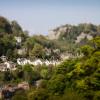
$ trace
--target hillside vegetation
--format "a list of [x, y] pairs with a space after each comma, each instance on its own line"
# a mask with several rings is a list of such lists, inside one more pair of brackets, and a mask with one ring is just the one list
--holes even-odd
[[44, 66], [46, 65], [39, 66], [41, 65], [36, 66], [30, 65], [18, 66], [18, 68], [17, 70], [12, 72], [8, 71], [4, 73], [1, 74], [1, 81], [8, 83], [16, 84], [17, 83], [21, 81], [27, 81], [30, 85], [31, 89], [23, 93], [23, 91], [19, 93], [19, 92], [15, 94], [12, 98], [12, 100], [17, 100], [18, 98], [22, 98], [22, 100], [57, 100], [55, 99], [62, 100], [99, 100], [100, 98], [100, 37], [95, 37], [95, 38], [91, 40], [89, 45], [86, 45], [80, 48], [83, 54], [83, 57], [79, 58], [69, 59], [64, 61], [60, 64], [56, 66]]
[[[18, 25], [17, 21], [9, 21], [5, 18], [4, 17], [0, 17], [0, 51], [0, 56], [4, 55], [8, 57], [10, 59], [12, 59], [20, 57], [27, 57], [31, 59], [37, 59], [35, 58], [46, 59], [60, 59], [60, 55], [65, 52], [69, 53], [73, 53], [71, 54], [74, 55], [78, 53], [79, 47], [83, 45], [88, 44], [88, 41], [94, 37], [99, 36], [100, 34], [100, 25], [86, 24], [80, 24], [76, 26], [74, 25], [67, 25], [61, 26], [53, 30], [47, 35], [49, 36], [37, 35], [29, 36], [28, 33], [28, 31], [23, 31], [23, 30], [19, 24]], [[19, 37], [21, 38], [21, 42], [16, 44], [16, 42], [17, 42], [15, 37]], [[53, 37], [51, 36], [54, 35], [54, 38], [50, 39], [49, 37]], [[14, 56], [13, 54], [11, 58], [11, 52], [13, 52]], [[42, 52], [40, 52], [38, 54], [38, 50]], [[20, 51], [23, 53], [18, 53]], [[39, 55], [34, 55], [37, 54]]]
[[[53, 38], [53, 39], [49, 38], [49, 36], [37, 35], [30, 36], [29, 37], [28, 32], [22, 30], [21, 26], [15, 21], [9, 22], [6, 18], [2, 17], [0, 17], [0, 56], [4, 55], [7, 56], [8, 60], [10, 60], [16, 63], [17, 69], [13, 71], [7, 70], [3, 72], [0, 72], [0, 85], [8, 84], [12, 84], [15, 85], [21, 82], [26, 81], [30, 85], [30, 89], [25, 91], [24, 90], [20, 90], [16, 92], [12, 95], [10, 95], [10, 99], [13, 100], [100, 100], [100, 26], [95, 25], [91, 24], [81, 24], [77, 26], [67, 25], [60, 27], [56, 28], [58, 29], [53, 30], [55, 37], [57, 34], [57, 39]], [[25, 58], [32, 59], [32, 60], [36, 59], [61, 60], [59, 55], [67, 52], [68, 53], [72, 53], [74, 56], [77, 52], [83, 55], [80, 57], [68, 58], [70, 59], [65, 60], [58, 65], [52, 65], [46, 66], [45, 64], [36, 66], [28, 64], [24, 65], [17, 65], [16, 60], [18, 58]], [[76, 41], [81, 34], [88, 34], [78, 42], [76, 42]], [[21, 37], [21, 41], [17, 42], [16, 37]], [[87, 35], [91, 35], [92, 37], [90, 40]], [[22, 50], [22, 53], [18, 53], [19, 50]], [[1, 64], [3, 60], [0, 60]]]

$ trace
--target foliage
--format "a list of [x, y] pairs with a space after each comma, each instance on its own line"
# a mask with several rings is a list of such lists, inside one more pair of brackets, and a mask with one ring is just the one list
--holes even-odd
[[11, 25], [10, 25], [9, 21], [5, 18], [1, 16], [0, 17], [0, 35], [2, 35], [2, 33], [12, 33]]
[[14, 96], [13, 96], [11, 100], [28, 100], [27, 97], [27, 96], [24, 90], [20, 90], [16, 92]]
[[[61, 64], [54, 66], [49, 65], [49, 66], [44, 65], [40, 66], [42, 65], [35, 66], [27, 64], [23, 66], [18, 66], [17, 64], [17, 70], [13, 71], [8, 70], [3, 72], [0, 72], [0, 85], [4, 83], [11, 83], [16, 84], [23, 81], [27, 81], [33, 89], [26, 92], [27, 91], [19, 91], [15, 93], [12, 99], [13, 100], [65, 100], [95, 100], [99, 100], [100, 98], [100, 35], [99, 37], [100, 31], [100, 25], [98, 26], [91, 24], [80, 24], [77, 26], [73, 25], [68, 25], [64, 26], [67, 27], [66, 32], [62, 32], [58, 40], [50, 40], [44, 36], [40, 35], [29, 36], [23, 32], [22, 28], [20, 26], [16, 21], [12, 21], [12, 23], [9, 23], [9, 22], [6, 18], [0, 17], [0, 56], [4, 55], [7, 56], [8, 60], [10, 60], [15, 61], [19, 56], [16, 50], [20, 48], [21, 49], [25, 48], [26, 52], [27, 52], [25, 56], [28, 58], [37, 59], [35, 58], [44, 59], [58, 59], [60, 54], [65, 51], [74, 55], [78, 52], [81, 52], [79, 53], [84, 55], [79, 58], [71, 58], [62, 62]], [[87, 34], [91, 34], [93, 37], [93, 39], [87, 42], [84, 42], [88, 40], [83, 38], [83, 42], [88, 43], [80, 48], [79, 44], [75, 44], [75, 42], [76, 38], [83, 32]], [[19, 48], [16, 45], [16, 43], [15, 36], [19, 36], [22, 37], [22, 43], [21, 43]], [[37, 85], [37, 81], [41, 81], [41, 83]], [[59, 30], [59, 28], [58, 27], [55, 31]]]
[[45, 52], [42, 45], [38, 44], [35, 44], [34, 47], [30, 53], [30, 57], [31, 56], [35, 58], [43, 58], [41, 59], [45, 58], [43, 57]]
[[32, 92], [28, 94], [28, 100], [47, 100], [48, 94], [47, 95], [47, 90], [41, 88], [41, 89], [38, 90], [38, 88], [36, 91], [32, 91]]

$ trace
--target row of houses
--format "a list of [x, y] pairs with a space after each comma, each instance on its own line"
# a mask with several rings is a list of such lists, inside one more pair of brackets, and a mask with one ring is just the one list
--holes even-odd
[[63, 59], [61, 61], [57, 60], [53, 60], [51, 61], [47, 60], [35, 59], [37, 60], [32, 60], [25, 58], [19, 58], [18, 57], [17, 62], [15, 65], [15, 63], [11, 61], [7, 61], [7, 58], [4, 56], [1, 57], [3, 62], [4, 63], [0, 63], [0, 71], [5, 71], [9, 69], [10, 70], [16, 70], [16, 65], [16, 64], [20, 65], [23, 65], [30, 64], [35, 66], [40, 65], [44, 65], [48, 66], [51, 65], [55, 65], [53, 66], [60, 64], [63, 60], [71, 58], [80, 57], [82, 57], [82, 53], [80, 56], [79, 54], [75, 56], [74, 56], [70, 53], [65, 53], [61, 55], [61, 59]]
[[39, 59], [32, 61], [28, 59], [24, 58], [18, 58], [17, 60], [17, 64], [21, 65], [30, 64], [37, 66], [38, 65], [43, 65], [44, 64], [48, 66], [49, 65], [57, 65], [61, 62], [57, 61], [52, 60], [54, 61], [49, 61], [47, 60], [43, 61]]
[[53, 61], [46, 60], [44, 61], [40, 59], [37, 59], [33, 61], [25, 58], [19, 58], [17, 59], [17, 63], [15, 64], [14, 62], [10, 61], [8, 61], [3, 58], [3, 63], [0, 63], [0, 71], [5, 71], [9, 69], [10, 70], [16, 70], [16, 64], [20, 65], [24, 65], [29, 64], [37, 66], [38, 65], [44, 65], [49, 66], [50, 65], [54, 65], [54, 66], [59, 64], [65, 59], [71, 58], [70, 57], [70, 55], [66, 55], [64, 54], [60, 56], [64, 59], [62, 61], [52, 60]]
[[18, 69], [16, 67], [16, 64], [21, 65], [24, 65], [29, 64], [37, 66], [38, 65], [43, 65], [43, 64], [48, 66], [49, 65], [57, 65], [61, 62], [57, 61], [52, 60], [54, 61], [49, 61], [47, 60], [43, 61], [39, 59], [32, 61], [28, 59], [24, 58], [19, 58], [18, 57], [17, 62], [15, 65], [15, 63], [11, 61], [7, 61], [7, 59], [3, 58], [3, 62], [1, 63], [0, 64], [0, 71], [14, 70]]
[[2, 63], [0, 63], [0, 71], [14, 70], [16, 70], [16, 64], [20, 65], [24, 65], [29, 64], [37, 66], [38, 65], [43, 65], [43, 64], [48, 66], [49, 65], [57, 65], [61, 62], [57, 61], [53, 61], [55, 60], [51, 61], [45, 60], [45, 61], [38, 59], [34, 60], [34, 61], [24, 58], [19, 58], [17, 59], [17, 63], [11, 62], [13, 61], [8, 61], [6, 57], [4, 56], [2, 56], [1, 59], [2, 59]]

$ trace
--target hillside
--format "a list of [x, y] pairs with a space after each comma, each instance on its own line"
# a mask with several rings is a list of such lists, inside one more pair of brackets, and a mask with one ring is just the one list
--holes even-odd
[[20, 25], [15, 21], [11, 21], [11, 22], [7, 19], [4, 17], [0, 16], [0, 34], [9, 34], [18, 35], [22, 35], [20, 34], [24, 32], [23, 31]]
[[[9, 85], [4, 85], [7, 87], [2, 91], [6, 91], [9, 95], [10, 92], [10, 96], [6, 96], [5, 92], [3, 92], [3, 96], [4, 100], [5, 98], [13, 100], [19, 100], [17, 99], [26, 100], [58, 100], [99, 100], [100, 96], [100, 38], [99, 36], [94, 38], [90, 41], [90, 45], [86, 45], [80, 48], [83, 54], [84, 55], [80, 58], [76, 58], [72, 59], [72, 58], [69, 59], [64, 61], [58, 65], [47, 65], [49, 66], [43, 65], [39, 65], [35, 66], [30, 64], [22, 65], [17, 65], [17, 69], [12, 71], [8, 70], [3, 72], [0, 72], [0, 82], [1, 86], [5, 84], [11, 84]], [[15, 87], [17, 83], [18, 85], [16, 86], [21, 86], [16, 88], [18, 89], [17, 91]]]
[[[88, 41], [97, 36], [100, 36], [100, 25], [86, 24], [72, 25], [68, 25], [68, 24], [58, 27], [57, 28], [50, 31], [49, 32], [48, 36], [38, 35], [29, 36], [27, 31], [23, 31], [23, 30], [20, 25], [19, 25], [17, 21], [11, 21], [11, 22], [7, 19], [3, 17], [0, 17], [0, 42], [1, 40], [0, 47], [1, 47], [0, 50], [2, 51], [0, 54], [0, 56], [4, 55], [8, 57], [10, 59], [15, 59], [19, 57], [26, 57], [32, 59], [38, 59], [36, 58], [45, 59], [49, 59], [47, 60], [53, 59], [51, 60], [55, 59], [55, 60], [60, 59], [65, 56], [64, 55], [68, 56], [69, 55], [76, 56], [79, 51], [80, 46], [84, 45], [88, 43]], [[11, 52], [15, 53], [13, 54], [15, 55], [11, 56]], [[41, 49], [41, 53], [39, 52]], [[5, 44], [6, 42], [6, 46]]]
[[49, 31], [48, 36], [49, 39], [54, 41], [61, 47], [62, 51], [67, 51], [65, 50], [72, 52], [76, 51], [76, 47], [77, 48], [89, 42], [87, 41], [90, 40], [94, 37], [96, 36], [100, 36], [100, 25], [94, 25], [90, 23], [88, 24], [89, 23], [84, 23], [82, 24], [77, 25], [73, 25], [65, 24], [67, 25], [60, 26], [54, 29]]
[[[38, 35], [29, 36], [27, 32], [23, 30], [19, 24], [15, 21], [9, 21], [5, 18], [4, 17], [0, 17], [0, 83], [1, 89], [0, 93], [1, 93], [3, 99], [18, 100], [73, 100], [99, 100], [100, 98], [100, 26], [95, 25], [91, 24], [80, 24], [76, 26], [70, 25], [65, 25], [52, 30], [48, 36]], [[30, 61], [25, 63], [20, 64], [17, 62], [19, 59], [19, 62], [24, 61]], [[43, 62], [42, 64], [38, 63], [41, 59]], [[48, 62], [46, 63], [53, 62], [49, 64], [44, 63], [44, 61]], [[32, 64], [36, 59], [37, 63]], [[55, 64], [54, 61], [59, 61]]]
[[78, 37], [81, 33], [88, 34], [92, 36], [100, 35], [100, 25], [94, 25], [90, 23], [89, 24], [87, 23], [82, 23], [84, 24], [74, 25], [70, 25], [68, 24], [61, 26], [49, 31], [48, 38], [50, 39], [54, 39], [59, 40], [57, 39], [62, 40], [76, 40], [77, 39], [77, 35]]

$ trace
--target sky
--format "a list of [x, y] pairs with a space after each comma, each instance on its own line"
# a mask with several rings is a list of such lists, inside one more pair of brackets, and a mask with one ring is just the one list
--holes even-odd
[[3, 16], [10, 20], [10, 21], [15, 20], [21, 25], [24, 30], [28, 30], [30, 34], [47, 34], [49, 29], [50, 31], [58, 26], [60, 26], [66, 24], [72, 24], [87, 23], [100, 24], [100, 0], [0, 0], [0, 16]]

